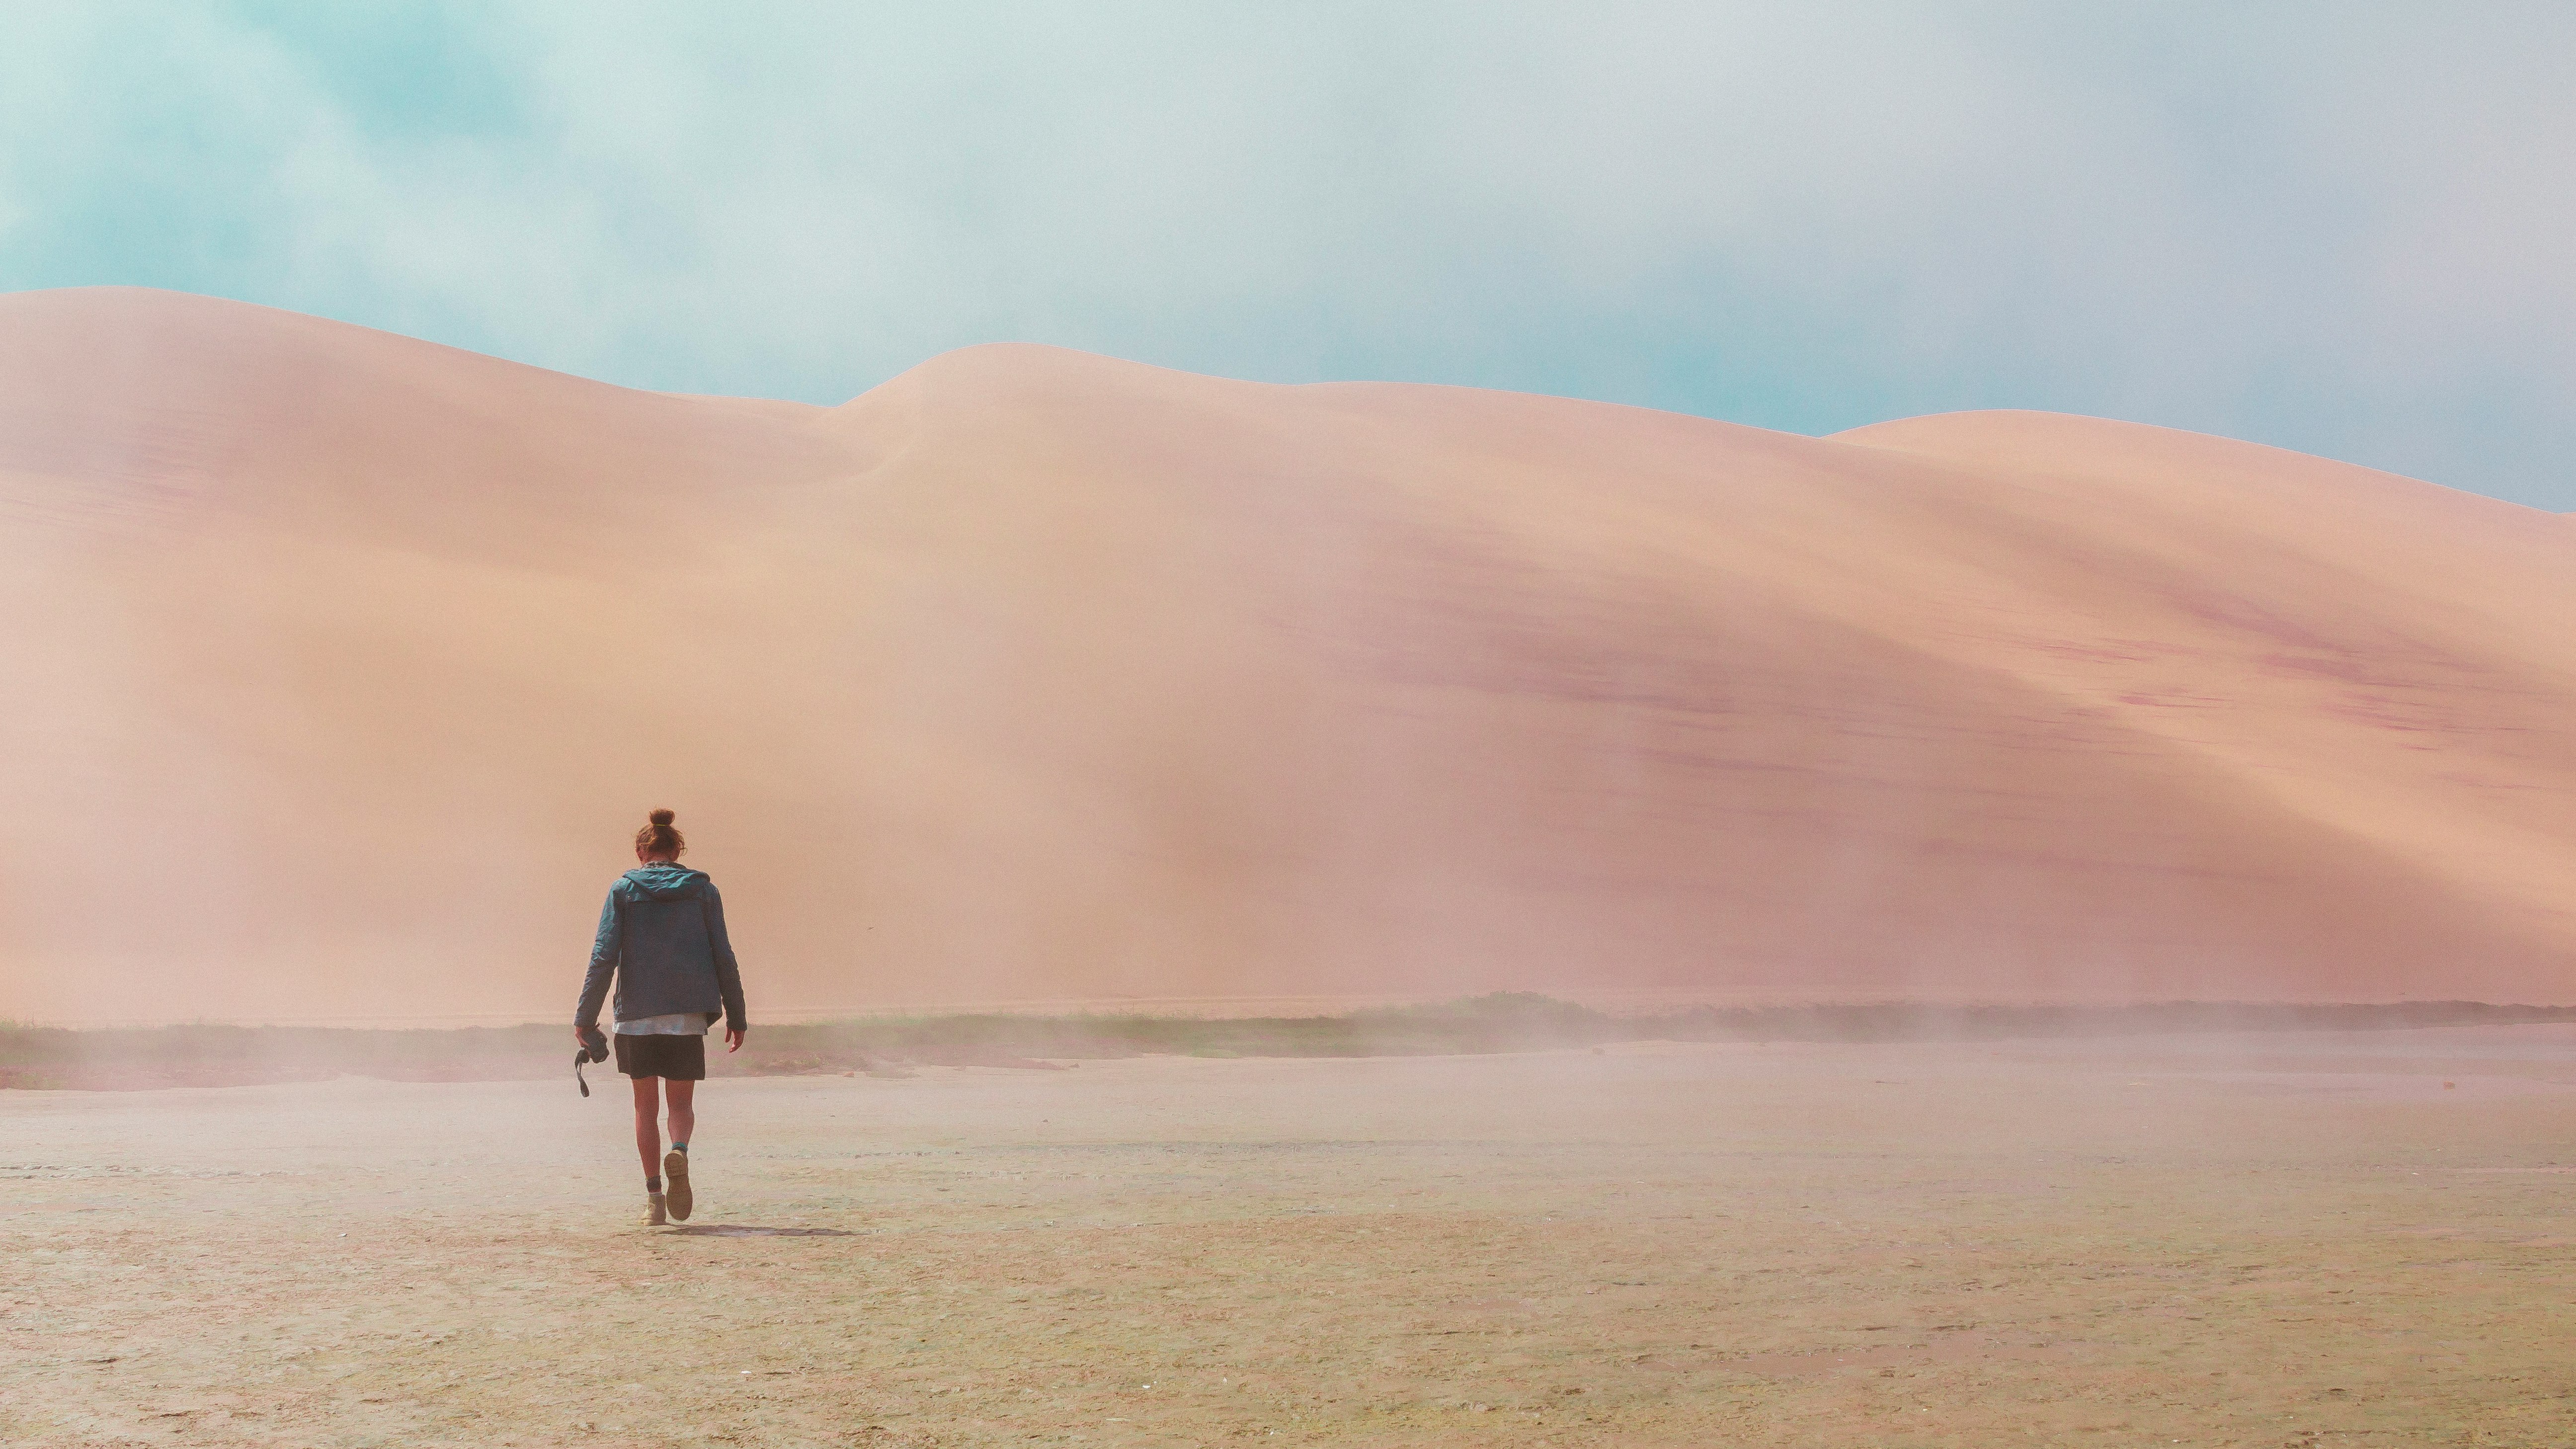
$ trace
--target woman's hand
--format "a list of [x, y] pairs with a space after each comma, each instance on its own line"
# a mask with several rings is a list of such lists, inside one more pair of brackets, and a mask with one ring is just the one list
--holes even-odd
[[741, 1047], [747, 1034], [745, 1029], [729, 1028], [725, 1033], [728, 1052], [737, 1052]]

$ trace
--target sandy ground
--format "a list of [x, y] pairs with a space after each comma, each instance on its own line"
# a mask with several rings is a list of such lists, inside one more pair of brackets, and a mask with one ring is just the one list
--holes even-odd
[[579, 1101], [569, 1083], [329, 1083], [131, 1093], [0, 1092], [0, 1441], [29, 1446], [143, 1443], [366, 1445], [1458, 1444], [2099, 1445], [2563, 1444], [2576, 1441], [2575, 1028], [2518, 1027], [2211, 1041], [1879, 1046], [1641, 1046], [1505, 1057], [1320, 1060], [1131, 1059], [1051, 1072], [937, 1068], [906, 1079], [815, 1077], [714, 1082], [700, 1127], [700, 1212], [687, 1231], [643, 1229], [621, 1093]]

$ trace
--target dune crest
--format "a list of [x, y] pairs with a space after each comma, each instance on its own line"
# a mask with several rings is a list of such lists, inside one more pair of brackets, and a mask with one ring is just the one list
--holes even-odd
[[838, 408], [638, 393], [349, 326], [206, 298], [112, 288], [0, 296], [0, 642], [18, 704], [0, 718], [1, 1015], [60, 1020], [526, 1017], [567, 1014], [599, 899], [646, 807], [670, 804], [725, 892], [759, 1011], [916, 1003], [1429, 995], [1509, 987], [1606, 1000], [2574, 1000], [2576, 533], [2565, 518], [2280, 450], [2125, 424], [2020, 412], [1913, 418], [1819, 440], [1609, 405], [1430, 386], [1246, 384], [1025, 345], [946, 354]]

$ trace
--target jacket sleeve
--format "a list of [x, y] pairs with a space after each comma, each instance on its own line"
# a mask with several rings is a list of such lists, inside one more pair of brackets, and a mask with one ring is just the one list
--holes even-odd
[[708, 936], [729, 1031], [747, 1030], [746, 1008], [736, 957], [728, 937], [720, 894], [710, 880], [702, 898]]
[[596, 1027], [614, 973], [620, 959], [621, 926], [615, 891], [612, 887], [603, 907], [587, 972], [577, 1007], [575, 1025], [584, 1028]]

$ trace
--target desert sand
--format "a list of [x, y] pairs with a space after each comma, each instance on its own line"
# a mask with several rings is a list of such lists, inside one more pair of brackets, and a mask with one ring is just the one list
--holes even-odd
[[566, 1012], [599, 900], [645, 807], [671, 804], [727, 894], [756, 1012], [1035, 1000], [1377, 999], [1509, 988], [1604, 1000], [2575, 1000], [2576, 521], [2266, 447], [2109, 422], [2015, 412], [1919, 418], [1820, 440], [1608, 405], [1422, 386], [1256, 386], [1024, 345], [943, 355], [839, 408], [637, 393], [328, 321], [173, 293], [81, 289], [0, 296], [0, 644], [13, 704], [0, 718], [0, 1015], [54, 1021], [551, 1019]]
[[0, 1092], [0, 1440], [33, 1449], [112, 1444], [520, 1446], [1162, 1444], [1989, 1446], [2545, 1445], [2576, 1441], [2566, 1347], [2576, 1316], [2576, 1240], [2566, 1219], [2576, 1028], [2543, 1026], [2234, 1038], [1894, 1046], [1634, 1045], [1537, 1055], [1298, 1061], [1140, 1058], [1048, 1072], [933, 1068], [901, 1080], [806, 1076], [712, 1082], [702, 1100], [698, 1212], [687, 1231], [642, 1228], [618, 1098], [579, 1100], [567, 1083], [334, 1083], [137, 1093]]

